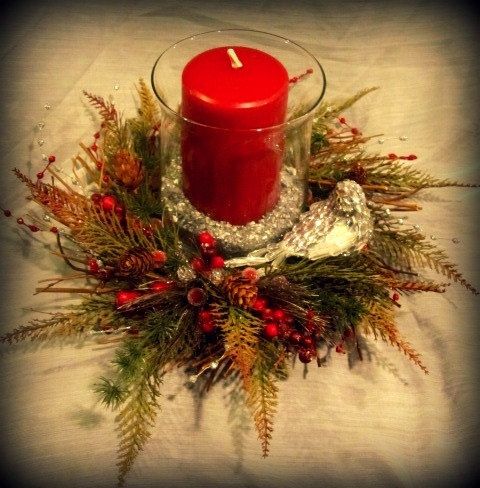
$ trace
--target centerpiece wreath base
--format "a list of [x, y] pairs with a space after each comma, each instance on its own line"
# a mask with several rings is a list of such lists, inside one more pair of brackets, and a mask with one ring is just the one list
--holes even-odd
[[[54, 311], [46, 318], [37, 319], [2, 336], [3, 343], [47, 340], [65, 336], [112, 335], [121, 341], [112, 360], [111, 375], [100, 378], [95, 387], [103, 403], [117, 412], [119, 485], [123, 482], [150, 435], [158, 411], [162, 376], [175, 367], [185, 370], [188, 386], [202, 395], [216, 384], [225, 385], [235, 405], [242, 399], [251, 412], [264, 456], [269, 453], [279, 382], [286, 379], [294, 362], [324, 364], [331, 349], [362, 358], [362, 335], [377, 337], [396, 347], [424, 372], [428, 372], [418, 352], [401, 335], [394, 319], [402, 295], [426, 292], [441, 293], [453, 281], [478, 294], [434, 241], [423, 235], [418, 225], [407, 225], [399, 215], [421, 209], [414, 197], [425, 188], [472, 185], [438, 179], [413, 168], [416, 155], [378, 154], [369, 152], [366, 144], [370, 139], [346, 121], [342, 112], [371, 90], [364, 90], [342, 104], [322, 103], [314, 117], [309, 172], [309, 207], [300, 223], [281, 243], [233, 262], [227, 260], [210, 229], [204, 229], [195, 236], [184, 234], [169, 216], [160, 197], [162, 181], [160, 142], [164, 130], [157, 103], [142, 79], [138, 83], [139, 108], [135, 118], [124, 119], [112, 102], [86, 92], [86, 97], [98, 111], [102, 122], [90, 145], [80, 144], [83, 152], [72, 159], [72, 173], [81, 185], [71, 185], [53, 156], [44, 158], [44, 166], [33, 179], [16, 169], [15, 174], [28, 188], [31, 200], [40, 205], [45, 215], [29, 214], [15, 219], [29, 234], [45, 233], [52, 252], [69, 266], [64, 276], [43, 280], [37, 292], [75, 293], [80, 300], [65, 311]], [[336, 227], [329, 224], [329, 205], [341, 188], [360, 188], [370, 218], [349, 234], [335, 234], [336, 249], [325, 252], [316, 243], [326, 244]], [[421, 277], [421, 269], [432, 269], [445, 278], [440, 283]], [[65, 287], [66, 282], [85, 278], [85, 285]], [[316, 228], [315, 234], [308, 234], [308, 225]], [[6, 218], [13, 212], [4, 209]]]

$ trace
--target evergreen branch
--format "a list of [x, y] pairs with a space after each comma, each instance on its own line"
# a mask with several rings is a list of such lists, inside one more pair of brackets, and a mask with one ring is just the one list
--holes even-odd
[[251, 379], [246, 388], [246, 401], [252, 411], [254, 422], [262, 448], [263, 457], [267, 457], [269, 452], [269, 447], [273, 429], [273, 418], [276, 412], [278, 403], [278, 388], [276, 384], [276, 377], [275, 370], [277, 366], [277, 358], [279, 351], [269, 343], [260, 344]]
[[450, 262], [445, 251], [440, 249], [433, 244], [427, 241], [423, 235], [412, 229], [405, 229], [399, 230], [389, 229], [385, 223], [383, 229], [376, 229], [370, 245], [373, 250], [384, 257], [391, 264], [406, 268], [422, 267], [431, 269], [453, 281], [458, 283], [474, 294], [478, 295], [479, 293], [463, 276], [456, 265]]
[[14, 173], [29, 189], [33, 200], [40, 205], [53, 214], [54, 218], [74, 231], [78, 231], [89, 217], [92, 207], [91, 202], [85, 197], [76, 193], [70, 193], [50, 184], [46, 184], [39, 180], [35, 184], [32, 180], [15, 168]]
[[0, 342], [13, 343], [21, 342], [26, 340], [37, 341], [44, 341], [56, 338], [77, 335], [84, 336], [93, 330], [115, 329], [116, 328], [130, 325], [132, 322], [116, 312], [113, 306], [113, 297], [104, 295], [100, 296], [92, 295], [83, 299], [81, 303], [70, 306], [71, 311], [64, 313], [54, 313], [49, 317], [45, 319], [35, 319], [28, 324], [18, 327], [0, 338]]
[[116, 122], [118, 119], [118, 114], [116, 109], [114, 105], [110, 102], [106, 101], [103, 97], [95, 95], [84, 90], [83, 92], [93, 107], [97, 109], [104, 122]]
[[449, 286], [449, 283], [437, 283], [430, 281], [406, 281], [388, 280], [387, 282], [389, 287], [394, 290], [401, 291], [406, 293], [421, 292], [427, 292], [444, 293], [447, 286]]
[[132, 356], [129, 366], [134, 369], [135, 373], [129, 380], [127, 390], [125, 394], [121, 409], [115, 419], [117, 425], [116, 429], [119, 435], [118, 460], [117, 465], [119, 469], [118, 478], [118, 485], [123, 486], [126, 477], [139, 453], [143, 450], [144, 446], [151, 435], [151, 431], [157, 415], [159, 391], [161, 381], [159, 371], [161, 364], [155, 350], [145, 346], [140, 353]]
[[112, 408], [112, 410], [116, 410], [119, 406], [119, 405], [125, 401], [127, 392], [117, 383], [105, 377], [100, 377], [99, 382], [95, 384], [93, 388], [95, 392], [100, 398], [101, 402], [107, 407]]
[[244, 311], [233, 307], [229, 307], [226, 320], [220, 324], [224, 334], [224, 342], [226, 354], [232, 361], [232, 367], [239, 372], [246, 388], [250, 381], [253, 366], [256, 358], [259, 338], [258, 336], [261, 325], [259, 320], [248, 314]]
[[143, 227], [139, 221], [128, 216], [125, 220], [123, 225], [115, 214], [107, 214], [100, 209], [94, 208], [91, 214], [91, 218], [86, 221], [84, 226], [79, 230], [75, 237], [76, 242], [84, 248], [89, 250], [96, 255], [107, 261], [116, 262], [119, 257], [127, 251], [138, 247], [153, 251], [155, 247], [154, 241], [146, 236]]
[[477, 187], [478, 185], [463, 183], [457, 181], [446, 179], [440, 179], [432, 176], [426, 173], [413, 168], [404, 163], [398, 162], [385, 161], [370, 168], [366, 168], [367, 174], [367, 179], [370, 183], [387, 186], [391, 189], [401, 189], [405, 191], [428, 188], [455, 187]]
[[153, 126], [160, 123], [160, 115], [157, 102], [153, 94], [146, 84], [144, 80], [140, 78], [139, 83], [137, 88], [137, 92], [140, 100], [140, 104], [139, 115], [148, 125]]
[[192, 335], [191, 331], [193, 319], [192, 315], [174, 308], [160, 312], [153, 312], [147, 316], [144, 334], [138, 339], [126, 340], [113, 361], [117, 375], [115, 380], [102, 390], [104, 402], [109, 400], [115, 406], [117, 399], [122, 408], [116, 418], [117, 428], [120, 440], [118, 452], [119, 486], [123, 485], [135, 459], [143, 448], [149, 437], [157, 414], [159, 390], [163, 370], [170, 361], [179, 364], [192, 354], [192, 346], [189, 342]]
[[384, 304], [380, 305], [376, 304], [371, 309], [369, 313], [364, 318], [361, 325], [365, 333], [373, 333], [376, 338], [379, 334], [383, 340], [398, 348], [403, 353], [426, 374], [428, 374], [428, 370], [422, 362], [419, 355], [412, 346], [401, 337], [394, 322], [394, 312], [391, 304], [387, 306]]

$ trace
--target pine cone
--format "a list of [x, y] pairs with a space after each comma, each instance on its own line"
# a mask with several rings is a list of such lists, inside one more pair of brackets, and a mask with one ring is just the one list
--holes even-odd
[[144, 275], [153, 269], [155, 265], [154, 257], [151, 252], [141, 248], [136, 248], [126, 252], [118, 261], [115, 270], [117, 275], [125, 277], [138, 277]]
[[257, 297], [258, 289], [256, 285], [247, 279], [243, 278], [239, 273], [225, 277], [223, 288], [232, 304], [245, 308], [251, 308]]
[[362, 165], [357, 162], [356, 161], [352, 167], [351, 168], [349, 172], [348, 170], [347, 177], [350, 179], [361, 185], [365, 183], [367, 178], [367, 173], [365, 169]]
[[130, 189], [136, 189], [142, 181], [144, 177], [144, 172], [141, 160], [125, 149], [120, 149], [115, 155], [111, 162], [113, 177], [117, 182]]

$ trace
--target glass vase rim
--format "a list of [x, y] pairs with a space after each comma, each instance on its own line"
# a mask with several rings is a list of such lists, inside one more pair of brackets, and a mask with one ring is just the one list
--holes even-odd
[[[276, 130], [300, 123], [304, 120], [311, 117], [320, 104], [324, 96], [326, 89], [326, 77], [325, 72], [321, 64], [315, 56], [302, 46], [288, 38], [267, 32], [253, 29], [246, 29], [231, 28], [227, 29], [219, 29], [206, 31], [190, 35], [175, 42], [162, 51], [155, 62], [151, 72], [151, 84], [154, 94], [161, 105], [165, 110], [176, 118], [182, 120], [185, 124], [190, 124], [194, 126], [229, 132], [242, 132], [247, 133]], [[285, 41], [299, 49], [311, 59], [319, 69], [321, 77], [321, 87], [319, 95], [306, 111], [300, 115], [291, 118], [282, 123], [266, 127], [250, 128], [234, 128], [214, 126], [196, 121], [185, 117], [167, 104], [161, 93], [157, 88], [155, 81], [155, 75], [156, 69], [160, 61], [166, 53], [179, 44], [208, 34], [222, 33], [225, 32], [235, 32], [260, 34]]]

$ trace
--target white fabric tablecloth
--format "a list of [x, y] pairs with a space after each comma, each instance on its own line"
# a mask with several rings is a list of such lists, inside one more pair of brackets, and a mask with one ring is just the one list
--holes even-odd
[[[480, 181], [478, 168], [479, 104], [478, 24], [473, 11], [461, 4], [449, 6], [434, 2], [310, 2], [306, 1], [216, 2], [175, 1], [103, 2], [18, 2], [2, 15], [0, 90], [2, 113], [0, 206], [11, 208], [16, 217], [25, 211], [24, 191], [9, 170], [15, 165], [33, 175], [41, 168], [41, 153], [54, 154], [63, 162], [76, 153], [79, 140], [89, 140], [95, 129], [81, 92], [85, 89], [101, 95], [113, 94], [117, 105], [134, 114], [134, 84], [140, 76], [148, 80], [155, 58], [173, 42], [191, 34], [219, 28], [252, 28], [286, 36], [310, 50], [322, 62], [328, 78], [327, 99], [346, 97], [362, 87], [381, 86], [345, 115], [368, 134], [386, 133], [384, 146], [373, 143], [378, 150], [419, 155], [415, 165], [439, 176], [468, 181]], [[127, 480], [130, 487], [236, 487], [295, 488], [351, 486], [399, 487], [462, 486], [472, 479], [478, 448], [478, 299], [454, 285], [444, 294], [403, 299], [398, 319], [402, 333], [421, 353], [432, 374], [425, 376], [399, 352], [381, 343], [371, 343], [372, 357], [350, 369], [344, 355], [334, 355], [327, 368], [311, 368], [306, 380], [299, 366], [282, 386], [270, 457], [262, 460], [254, 429], [233, 441], [223, 390], [217, 388], [200, 405], [182, 385], [183, 377], [173, 374], [165, 380], [163, 406], [152, 437]], [[90, 341], [83, 345], [71, 344], [2, 348], [1, 365], [0, 427], [2, 480], [15, 480], [12, 486], [100, 488], [115, 486], [116, 439], [112, 414], [99, 406], [89, 386], [104, 372], [113, 351]], [[46, 295], [32, 296], [36, 281], [61, 271], [60, 263], [3, 219], [0, 297], [3, 307], [1, 333], [32, 319], [29, 307], [45, 310], [48, 302], [57, 306], [68, 301]], [[479, 285], [477, 234], [478, 189], [444, 189], [423, 193], [423, 212], [408, 215], [409, 221], [420, 224], [428, 235], [435, 234], [469, 279]], [[37, 138], [46, 141], [40, 149]], [[36, 125], [45, 122], [42, 132]]]

